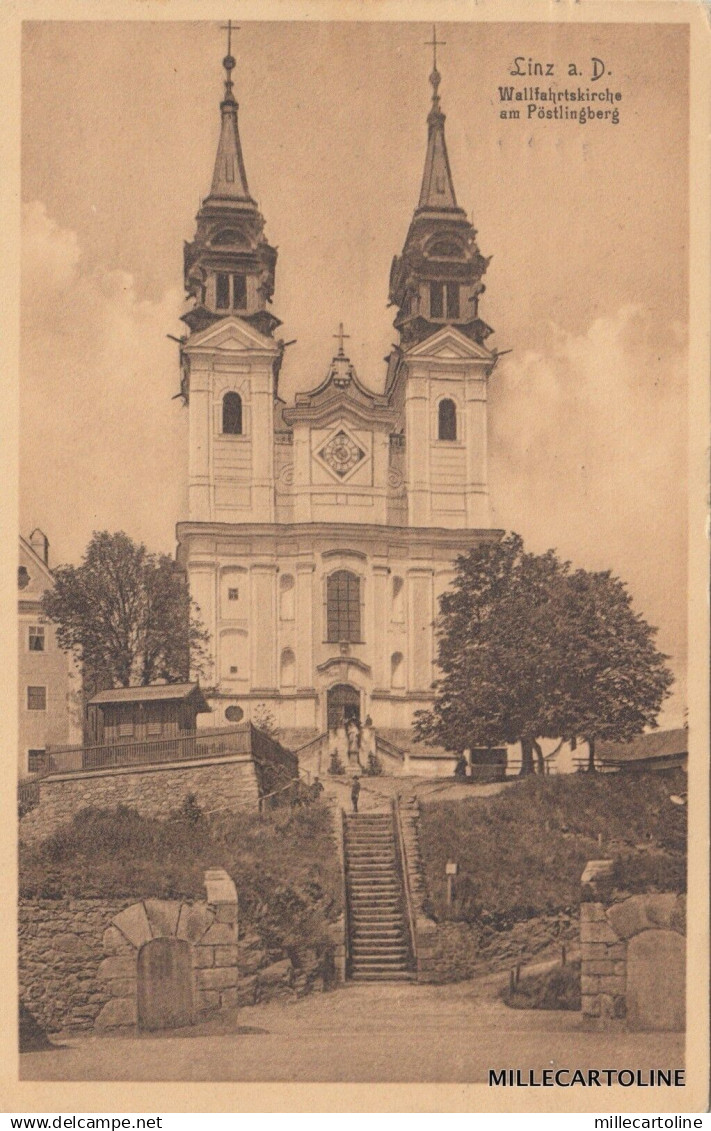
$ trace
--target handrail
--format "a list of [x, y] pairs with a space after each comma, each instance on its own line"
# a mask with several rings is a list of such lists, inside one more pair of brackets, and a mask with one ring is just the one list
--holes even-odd
[[277, 789], [267, 794], [261, 795], [258, 799], [258, 810], [261, 814], [263, 806], [263, 802], [283, 792], [295, 783], [301, 784], [300, 778], [290, 778], [286, 783], [286, 784]]
[[417, 951], [416, 920], [410, 881], [409, 864], [402, 826], [400, 806], [398, 797], [393, 797], [391, 801], [393, 822], [395, 827], [397, 848], [403, 880], [403, 887], [405, 898], [406, 911], [411, 954], [416, 970], [417, 966]]
[[242, 754], [251, 755], [258, 762], [260, 753], [252, 751], [249, 728], [241, 727], [225, 728], [204, 728], [171, 737], [135, 742], [115, 742], [92, 746], [77, 746], [47, 751], [39, 777], [45, 777], [51, 774], [79, 772], [134, 765], [140, 765]]
[[387, 755], [396, 757], [403, 762], [407, 753], [405, 749], [398, 746], [382, 736], [376, 730], [375, 735], [375, 743], [376, 753], [379, 745]]
[[301, 746], [294, 748], [291, 752], [297, 756], [301, 754], [310, 747], [328, 738], [328, 732], [323, 732]]
[[339, 833], [341, 861], [342, 865], [342, 891], [344, 914], [345, 963], [345, 977], [347, 978], [350, 972], [351, 962], [350, 929], [350, 920], [347, 879], [346, 823], [346, 812], [342, 807]]

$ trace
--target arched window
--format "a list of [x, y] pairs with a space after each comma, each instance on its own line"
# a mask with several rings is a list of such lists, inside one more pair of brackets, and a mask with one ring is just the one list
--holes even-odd
[[294, 584], [294, 577], [289, 574], [285, 574], [280, 577], [279, 585], [280, 595], [280, 619], [285, 620], [294, 620], [294, 597], [295, 593]]
[[224, 395], [222, 406], [222, 430], [224, 434], [241, 435], [243, 430], [242, 421], [242, 400], [239, 394], [233, 392], [229, 392]]
[[392, 580], [392, 621], [400, 623], [404, 622], [404, 582], [402, 577], [395, 576]]
[[327, 642], [349, 641], [360, 642], [361, 636], [360, 578], [349, 571], [339, 569], [327, 578], [326, 590], [327, 622]]
[[405, 673], [404, 658], [402, 652], [395, 652], [391, 657], [391, 686], [393, 690], [404, 689], [405, 685]]
[[294, 688], [296, 681], [295, 654], [291, 649], [286, 649], [281, 653], [280, 676], [281, 688]]
[[457, 438], [457, 415], [455, 402], [450, 399], [444, 399], [439, 403], [438, 414], [438, 439], [441, 441], [455, 441]]

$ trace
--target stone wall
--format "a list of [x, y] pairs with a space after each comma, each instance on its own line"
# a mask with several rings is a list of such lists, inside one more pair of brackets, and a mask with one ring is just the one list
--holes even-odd
[[640, 1031], [683, 1030], [685, 1026], [685, 896], [672, 893], [648, 893], [614, 901], [612, 889], [613, 861], [590, 861], [583, 873], [580, 914], [582, 1011], [584, 1020], [593, 1028], [604, 1028], [624, 1023], [627, 1029]]
[[163, 934], [160, 922], [180, 928], [177, 937], [194, 938], [201, 925], [210, 921], [193, 952], [198, 1009], [213, 1009], [232, 1004], [247, 1005], [282, 997], [294, 998], [329, 988], [343, 979], [344, 929], [342, 918], [331, 926], [332, 945], [328, 954], [309, 948], [283, 953], [271, 951], [258, 933], [249, 928], [241, 938], [219, 939], [206, 903], [189, 904], [181, 901], [144, 900], [61, 899], [57, 900], [21, 900], [19, 907], [19, 992], [32, 1014], [48, 1032], [85, 1030], [97, 1025], [107, 1027], [135, 1024], [136, 961], [137, 949], [120, 928], [135, 923], [143, 941]]
[[122, 909], [126, 901], [63, 899], [55, 900], [20, 901], [18, 911], [19, 981], [20, 995], [36, 1019], [50, 1032], [90, 1028], [109, 997], [109, 990], [98, 978], [99, 967], [104, 957], [102, 937], [113, 915]]
[[59, 825], [71, 820], [78, 810], [90, 806], [110, 809], [122, 803], [135, 808], [144, 816], [164, 817], [180, 806], [188, 794], [195, 793], [199, 805], [208, 812], [254, 809], [258, 806], [259, 788], [254, 763], [250, 756], [241, 755], [236, 757], [133, 767], [118, 767], [112, 769], [50, 776], [40, 781], [40, 802], [20, 820], [20, 839], [29, 842], [47, 836]]

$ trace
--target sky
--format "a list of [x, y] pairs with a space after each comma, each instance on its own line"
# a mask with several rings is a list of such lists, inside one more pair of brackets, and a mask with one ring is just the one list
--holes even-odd
[[[440, 90], [457, 201], [473, 216], [482, 255], [492, 256], [479, 313], [496, 331], [488, 343], [505, 352], [489, 385], [490, 482], [494, 525], [520, 532], [533, 551], [554, 547], [577, 566], [611, 569], [628, 583], [637, 610], [659, 629], [659, 644], [671, 657], [678, 682], [663, 721], [680, 723], [684, 704], [686, 641], [686, 333], [688, 313], [688, 43], [684, 26], [459, 23], [438, 25]], [[187, 413], [178, 399], [178, 347], [165, 335], [183, 332], [182, 241], [192, 239], [199, 202], [209, 189], [218, 135], [224, 36], [216, 22], [52, 22], [24, 24], [22, 71], [22, 159], [21, 530], [27, 535], [37, 524], [49, 535], [53, 563], [78, 560], [94, 529], [123, 529], [153, 549], [174, 552], [176, 522], [186, 517]], [[327, 370], [339, 321], [350, 335], [347, 346], [361, 380], [380, 392], [385, 376], [384, 357], [395, 338], [386, 290], [392, 256], [400, 253], [418, 195], [425, 151], [432, 27], [419, 23], [285, 23], [243, 23], [233, 42], [240, 129], [250, 189], [266, 218], [266, 235], [279, 250], [273, 310], [291, 340], [279, 384], [283, 396], [319, 384]], [[621, 90], [620, 123], [500, 119], [500, 85], [551, 84]], [[514, 58], [553, 63], [554, 77], [510, 78]], [[607, 74], [593, 85], [588, 74], [592, 56], [603, 60]], [[584, 74], [567, 79], [571, 62]]]

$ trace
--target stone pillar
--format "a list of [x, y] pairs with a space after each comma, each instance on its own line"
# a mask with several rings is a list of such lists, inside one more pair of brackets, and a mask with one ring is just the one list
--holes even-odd
[[580, 919], [581, 941], [581, 991], [583, 1020], [592, 1028], [611, 1028], [625, 1020], [627, 1029], [642, 1031], [681, 1031], [684, 1026], [685, 1000], [685, 896], [672, 893], [645, 893], [613, 903], [613, 861], [604, 860], [588, 862], [582, 877]]
[[190, 376], [188, 501], [190, 521], [210, 521], [214, 518], [211, 480], [212, 428], [209, 362], [204, 358], [195, 357], [191, 359]]
[[588, 861], [581, 879], [580, 929], [581, 933], [581, 1006], [584, 1020], [595, 1027], [613, 1019], [624, 1017], [625, 1009], [624, 947], [607, 920], [605, 908], [611, 897], [614, 861], [610, 860]]
[[478, 373], [467, 381], [465, 393], [466, 401], [466, 439], [467, 481], [466, 496], [467, 526], [472, 529], [490, 526], [487, 474], [488, 463], [487, 450], [487, 389], [486, 378]]
[[276, 667], [277, 636], [276, 631], [276, 566], [271, 564], [252, 565], [251, 575], [250, 643], [251, 651], [251, 688], [257, 690], [275, 690], [277, 682]]
[[296, 634], [296, 685], [299, 690], [309, 689], [314, 686], [313, 651], [314, 627], [314, 613], [313, 590], [315, 565], [310, 561], [299, 561], [296, 566]]
[[429, 386], [426, 377], [410, 372], [406, 385], [405, 400], [406, 433], [407, 437], [406, 456], [409, 521], [410, 526], [428, 526], [431, 520], [430, 467], [431, 451], [429, 409]]
[[253, 516], [261, 522], [274, 522], [274, 499], [273, 380], [271, 368], [272, 358], [268, 356], [264, 361], [252, 366], [251, 373], [252, 474], [252, 485], [251, 505]]
[[409, 599], [408, 622], [408, 691], [430, 691], [433, 677], [434, 647], [432, 623], [434, 618], [433, 601], [433, 569], [416, 567], [408, 570], [408, 595]]
[[373, 565], [373, 630], [371, 636], [373, 644], [373, 689], [378, 690], [389, 690], [390, 686], [388, 653], [390, 619], [388, 592], [390, 580], [390, 569], [385, 565]]

